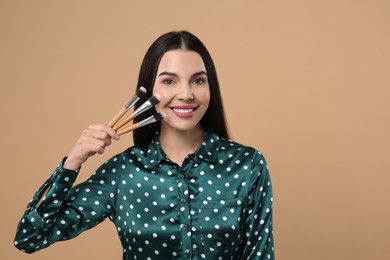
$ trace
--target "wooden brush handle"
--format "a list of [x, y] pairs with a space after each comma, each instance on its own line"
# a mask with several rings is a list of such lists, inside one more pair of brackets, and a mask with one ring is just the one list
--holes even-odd
[[122, 135], [135, 130], [136, 129], [140, 127], [138, 123], [136, 123], [132, 125], [125, 128], [121, 129], [117, 132], [119, 135]]
[[131, 121], [135, 118], [135, 115], [133, 114], [129, 116], [122, 121], [117, 124], [114, 124], [113, 129], [116, 131], [126, 124]]
[[116, 122], [118, 122], [121, 117], [125, 114], [127, 110], [123, 107], [111, 121], [107, 124], [109, 127], [113, 127], [114, 126]]

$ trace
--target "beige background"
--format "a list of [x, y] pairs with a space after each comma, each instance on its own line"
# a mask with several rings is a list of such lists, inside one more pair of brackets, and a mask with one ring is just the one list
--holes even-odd
[[[134, 90], [141, 60], [147, 48], [156, 37], [170, 30], [188, 29], [202, 39], [214, 58], [219, 75], [230, 129], [234, 140], [260, 149], [268, 159], [275, 192], [274, 221], [277, 258], [297, 260], [360, 259], [390, 259], [390, 193], [389, 188], [390, 76], [390, 2], [386, 0], [206, 1], [26, 1], [0, 0], [0, 46], [1, 184], [0, 259], [121, 259], [121, 247], [114, 226], [108, 221], [71, 241], [60, 243], [33, 255], [26, 255], [14, 249], [12, 244], [17, 223], [33, 193], [50, 174], [62, 157], [68, 153], [81, 132], [88, 124], [108, 121], [128, 99]], [[107, 150], [104, 155], [94, 157], [85, 165], [79, 181], [84, 180], [102, 162], [132, 144], [129, 135]]]

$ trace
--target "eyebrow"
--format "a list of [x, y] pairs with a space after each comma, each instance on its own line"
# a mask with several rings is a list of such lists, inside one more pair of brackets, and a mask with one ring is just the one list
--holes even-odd
[[[158, 76], [158, 77], [166, 75], [169, 76], [175, 77], [179, 76], [175, 73], [169, 72], [161, 72]], [[207, 77], [207, 73], [204, 71], [201, 71], [197, 72], [191, 75], [191, 77], [195, 77], [201, 75], [206, 75]]]

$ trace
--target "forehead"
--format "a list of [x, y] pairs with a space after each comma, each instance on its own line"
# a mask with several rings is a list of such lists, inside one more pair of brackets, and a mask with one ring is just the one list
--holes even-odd
[[182, 50], [173, 50], [165, 53], [162, 58], [159, 65], [158, 69], [158, 73], [163, 72], [186, 73], [192, 73], [202, 71], [206, 71], [205, 65], [202, 58], [198, 53], [194, 51]]

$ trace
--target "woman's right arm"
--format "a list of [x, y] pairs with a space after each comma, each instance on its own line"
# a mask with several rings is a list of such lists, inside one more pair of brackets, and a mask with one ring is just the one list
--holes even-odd
[[84, 130], [69, 156], [62, 161], [51, 176], [38, 190], [28, 205], [26, 210], [22, 218], [19, 223], [14, 243], [17, 248], [29, 254], [46, 247], [57, 241], [69, 239], [75, 237], [83, 231], [96, 225], [102, 221], [107, 217], [112, 217], [116, 195], [115, 174], [104, 174], [107, 172], [120, 174], [121, 169], [118, 165], [118, 158], [113, 158], [104, 164], [85, 182], [73, 188], [72, 187], [81, 166], [89, 157], [97, 153], [103, 153], [106, 146], [111, 144], [111, 139], [119, 139], [117, 133], [107, 126], [103, 125], [93, 125]]

